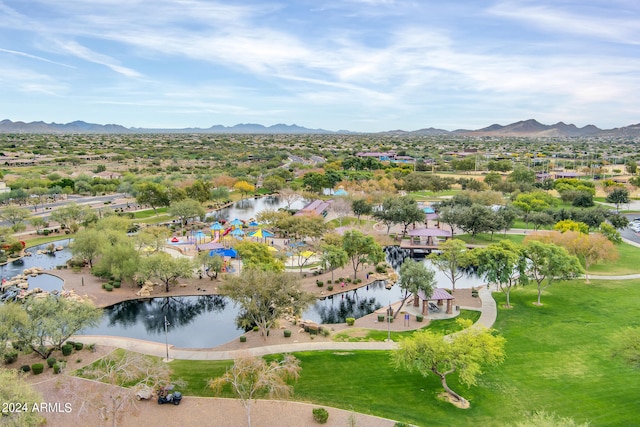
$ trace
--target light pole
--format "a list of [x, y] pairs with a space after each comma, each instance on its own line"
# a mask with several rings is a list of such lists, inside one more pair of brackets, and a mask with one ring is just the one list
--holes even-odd
[[391, 302], [389, 300], [389, 307], [387, 311], [387, 315], [388, 331], [388, 336], [387, 341], [390, 342], [390, 330], [391, 316], [392, 310], [391, 306]]
[[164, 324], [165, 334], [166, 354], [166, 360], [168, 363], [169, 359], [169, 355], [168, 338], [168, 327], [170, 324], [168, 321], [166, 316], [164, 316]]

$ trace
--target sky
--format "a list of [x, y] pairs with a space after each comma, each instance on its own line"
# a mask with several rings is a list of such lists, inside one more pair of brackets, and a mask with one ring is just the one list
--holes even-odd
[[640, 123], [640, 2], [636, 0], [452, 0], [253, 0], [231, 1], [203, 0], [0, 0], [0, 119], [65, 123], [77, 120], [102, 124], [116, 123], [127, 127], [168, 128], [231, 126], [239, 123], [294, 124], [310, 128], [372, 132], [400, 129], [408, 131], [432, 127], [443, 129], [478, 129], [496, 123], [503, 125], [532, 118], [549, 125], [561, 121], [581, 127], [590, 124], [606, 129]]

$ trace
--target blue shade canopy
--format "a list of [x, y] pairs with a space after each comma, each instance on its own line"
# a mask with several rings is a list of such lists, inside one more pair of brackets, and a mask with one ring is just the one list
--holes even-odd
[[237, 228], [233, 230], [229, 233], [233, 236], [242, 236], [246, 233], [242, 230], [243, 229]]
[[259, 223], [255, 221], [251, 221], [248, 225], [251, 227], [258, 227], [259, 225]]
[[215, 249], [210, 251], [209, 254], [211, 256], [219, 255], [219, 256], [235, 258], [237, 257], [237, 252], [236, 250], [232, 248], [227, 248], [229, 249]]
[[230, 222], [230, 225], [234, 226], [238, 226], [243, 225], [243, 222], [237, 218], [234, 219], [234, 220]]
[[210, 229], [216, 231], [220, 231], [224, 229], [224, 227], [219, 222], [215, 222], [215, 223], [211, 225]]

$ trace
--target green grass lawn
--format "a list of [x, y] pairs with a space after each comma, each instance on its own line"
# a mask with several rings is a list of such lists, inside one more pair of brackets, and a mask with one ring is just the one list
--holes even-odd
[[[388, 338], [389, 332], [382, 330], [364, 330], [357, 327], [357, 319], [356, 322], [356, 328], [350, 328], [335, 334], [334, 339], [336, 341], [356, 342], [379, 341], [384, 341]], [[480, 316], [480, 312], [471, 310], [461, 310], [460, 315], [455, 318], [451, 319], [434, 320], [421, 329], [428, 329], [435, 332], [448, 334], [455, 332], [461, 329], [456, 322], [456, 318], [469, 319], [475, 322]], [[390, 334], [392, 340], [396, 341], [401, 338], [411, 336], [415, 331], [392, 332]], [[401, 321], [401, 315], [395, 321]], [[363, 330], [367, 333], [362, 334]]]
[[75, 234], [68, 234], [70, 235], [62, 234], [53, 234], [53, 235], [38, 237], [25, 241], [27, 248], [33, 247], [38, 245], [68, 239], [73, 239], [75, 236]]
[[[596, 426], [618, 426], [637, 425], [640, 390], [640, 370], [634, 370], [611, 358], [611, 336], [623, 326], [640, 326], [636, 302], [640, 299], [640, 281], [595, 281], [589, 286], [579, 280], [556, 283], [543, 294], [543, 307], [534, 307], [535, 290], [533, 286], [512, 291], [513, 310], [500, 309], [495, 327], [507, 339], [506, 360], [502, 365], [485, 370], [477, 385], [470, 388], [460, 385], [454, 375], [449, 382], [451, 387], [471, 401], [471, 409], [461, 410], [436, 398], [442, 389], [438, 379], [433, 376], [426, 378], [393, 369], [390, 365], [390, 353], [383, 351], [340, 351], [300, 352], [295, 354], [301, 361], [302, 375], [295, 387], [295, 399], [372, 414], [419, 425], [500, 426], [509, 425], [533, 411], [542, 410]], [[206, 388], [206, 379], [221, 374], [230, 362], [214, 362], [174, 361], [175, 376], [191, 381], [185, 394], [212, 395]], [[494, 294], [500, 307], [504, 301], [503, 294]]]
[[601, 264], [590, 267], [589, 274], [598, 275], [624, 275], [640, 273], [640, 248], [624, 243], [622, 243], [615, 246], [618, 251], [618, 260], [612, 263]]
[[469, 244], [486, 245], [498, 242], [502, 240], [509, 240], [515, 243], [521, 244], [524, 239], [525, 235], [519, 234], [512, 234], [494, 233], [493, 236], [488, 233], [480, 233], [473, 237], [468, 234], [458, 234], [453, 237], [464, 241]]

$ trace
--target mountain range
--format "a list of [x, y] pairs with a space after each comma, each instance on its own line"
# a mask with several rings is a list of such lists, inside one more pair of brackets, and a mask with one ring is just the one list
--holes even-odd
[[[215, 125], [208, 128], [157, 129], [143, 128], [129, 128], [115, 124], [102, 125], [77, 121], [65, 124], [47, 123], [41, 121], [28, 123], [19, 121], [13, 122], [7, 119], [0, 121], [0, 133], [73, 133], [88, 134], [92, 133], [109, 134], [162, 133], [176, 133], [235, 134], [353, 134], [358, 133], [344, 130], [336, 131], [330, 131], [322, 129], [311, 129], [295, 125], [278, 124], [266, 127], [260, 124], [239, 124], [232, 126]], [[588, 137], [631, 138], [640, 137], [640, 123], [620, 128], [608, 129], [601, 129], [593, 125], [589, 125], [579, 128], [574, 125], [561, 122], [551, 125], [542, 124], [533, 119], [520, 121], [507, 125], [494, 124], [487, 127], [475, 130], [460, 129], [451, 131], [431, 127], [412, 131], [396, 130], [376, 133], [380, 135], [432, 136], [443, 135], [449, 135], [495, 137], [551, 137], [555, 138]]]

